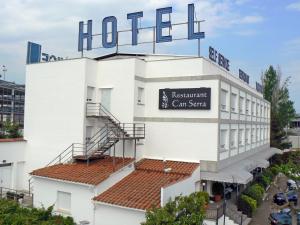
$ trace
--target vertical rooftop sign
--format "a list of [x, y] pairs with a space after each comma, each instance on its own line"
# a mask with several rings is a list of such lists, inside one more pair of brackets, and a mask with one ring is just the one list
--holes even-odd
[[[200, 21], [195, 20], [195, 9], [194, 4], [189, 4], [187, 11], [187, 22], [172, 24], [171, 15], [173, 12], [173, 8], [169, 7], [156, 9], [156, 21], [155, 25], [147, 27], [138, 27], [139, 21], [143, 16], [143, 11], [138, 12], [128, 13], [127, 18], [131, 23], [131, 29], [125, 30], [118, 30], [118, 22], [116, 16], [111, 16], [105, 17], [102, 21], [102, 32], [98, 34], [93, 32], [93, 20], [88, 20], [86, 24], [83, 21], [79, 22], [78, 47], [78, 51], [83, 53], [84, 50], [90, 51], [90, 50], [102, 48], [117, 48], [121, 46], [135, 46], [141, 44], [153, 43], [153, 53], [155, 53], [155, 47], [156, 43], [171, 42], [177, 40], [198, 40], [198, 53], [200, 56], [200, 39], [205, 38], [205, 33], [200, 31]], [[172, 27], [187, 24], [187, 37], [174, 38], [171, 33]], [[151, 30], [153, 33], [153, 40], [139, 40], [139, 33], [144, 30]], [[120, 43], [120, 33], [131, 32], [131, 43]], [[95, 43], [94, 37], [101, 36], [101, 39]], [[194, 25], [198, 25], [197, 32]], [[167, 14], [168, 19], [165, 18]]]

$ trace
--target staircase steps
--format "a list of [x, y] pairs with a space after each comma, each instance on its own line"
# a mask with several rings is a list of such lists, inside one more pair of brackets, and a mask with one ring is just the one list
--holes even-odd
[[239, 212], [237, 206], [229, 201], [226, 206], [226, 215], [233, 221], [238, 224], [241, 224], [241, 219], [243, 225], [247, 225], [251, 222], [251, 218], [248, 218], [247, 215], [243, 214], [240, 210]]

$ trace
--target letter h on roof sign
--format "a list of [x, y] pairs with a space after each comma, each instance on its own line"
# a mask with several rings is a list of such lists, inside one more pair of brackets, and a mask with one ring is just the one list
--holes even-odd
[[87, 27], [87, 31], [88, 32], [84, 33], [84, 22], [80, 22], [79, 25], [79, 36], [78, 47], [78, 51], [83, 51], [83, 43], [84, 39], [87, 39], [87, 50], [92, 50], [92, 20], [88, 20]]

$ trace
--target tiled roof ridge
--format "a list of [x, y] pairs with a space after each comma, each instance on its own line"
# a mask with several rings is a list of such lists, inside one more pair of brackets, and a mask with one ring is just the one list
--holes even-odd
[[171, 170], [172, 171], [164, 171], [157, 169], [144, 168], [140, 168], [136, 167], [136, 169], [134, 170], [139, 171], [153, 172], [160, 173], [171, 174], [176, 175], [180, 175], [189, 176], [192, 174], [188, 172], [181, 172], [175, 171], [175, 172]]

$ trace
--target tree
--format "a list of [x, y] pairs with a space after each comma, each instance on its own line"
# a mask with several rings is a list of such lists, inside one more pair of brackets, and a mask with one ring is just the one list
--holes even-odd
[[7, 122], [6, 120], [3, 126], [4, 133], [3, 137], [10, 138], [17, 138], [22, 136], [21, 131], [20, 133], [19, 125], [10, 121], [11, 120], [7, 120]]
[[208, 204], [209, 198], [208, 194], [205, 192], [195, 192], [188, 196], [180, 196], [176, 197], [174, 201], [169, 201], [164, 207], [158, 208], [153, 208], [146, 212], [146, 222], [141, 225], [198, 225], [202, 224], [204, 219], [205, 213], [205, 206]]
[[285, 140], [286, 136], [284, 129], [288, 126], [291, 120], [295, 117], [296, 113], [294, 107], [294, 103], [290, 100], [289, 95], [288, 84], [289, 86], [290, 77], [282, 81], [281, 75], [281, 71], [279, 67], [276, 71], [273, 66], [270, 66], [269, 69], [264, 72], [262, 76], [262, 80], [264, 93], [264, 98], [271, 103], [271, 146], [276, 147], [282, 149], [284, 148], [286, 144]]

